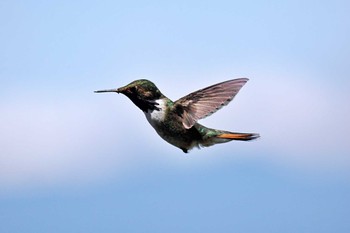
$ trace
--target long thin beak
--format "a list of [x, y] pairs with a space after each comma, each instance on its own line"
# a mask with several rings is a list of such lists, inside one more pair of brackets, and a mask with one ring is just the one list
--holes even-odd
[[105, 90], [97, 90], [93, 92], [98, 93], [113, 92], [119, 93], [121, 92], [117, 89], [107, 89]]

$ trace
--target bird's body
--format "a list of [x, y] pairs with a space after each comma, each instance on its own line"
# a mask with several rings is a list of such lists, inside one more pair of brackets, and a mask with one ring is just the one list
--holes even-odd
[[244, 78], [240, 79], [231, 80], [208, 87], [192, 93], [174, 102], [162, 94], [156, 86], [151, 82], [145, 79], [137, 80], [121, 88], [115, 89], [96, 91], [97, 93], [104, 92], [113, 92], [122, 93], [132, 100], [144, 113], [148, 121], [156, 131], [160, 137], [169, 143], [181, 149], [186, 153], [194, 147], [209, 146], [219, 143], [223, 143], [233, 140], [251, 140], [260, 136], [258, 134], [248, 133], [237, 133], [221, 130], [211, 129], [197, 123], [198, 120], [212, 114], [223, 106], [229, 103], [238, 92], [241, 87], [249, 80]]
[[156, 101], [158, 109], [151, 110], [145, 113], [146, 117], [148, 121], [156, 131], [160, 137], [169, 143], [186, 151], [193, 147], [198, 145], [198, 141], [201, 137], [197, 130], [194, 130], [194, 128], [186, 129], [183, 126], [181, 121], [179, 121], [178, 116], [171, 113], [174, 103], [167, 98], [163, 98]]

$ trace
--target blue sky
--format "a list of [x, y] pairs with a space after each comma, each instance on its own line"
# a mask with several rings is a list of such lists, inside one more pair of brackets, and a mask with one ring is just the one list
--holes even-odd
[[[7, 232], [221, 232], [349, 232], [350, 197], [350, 149], [348, 133], [350, 129], [350, 43], [350, 4], [346, 1], [244, 1], [178, 1], [174, 2], [140, 1], [5, 1], [0, 2], [0, 77], [2, 90], [0, 94], [0, 232]], [[140, 111], [124, 95], [95, 95], [93, 90], [118, 87], [140, 78], [150, 79], [170, 98], [175, 100], [195, 90], [226, 80], [247, 76], [249, 81], [229, 105], [201, 122], [209, 127], [236, 131], [261, 133], [261, 139], [253, 142], [233, 142], [193, 151], [186, 155], [159, 138]]]

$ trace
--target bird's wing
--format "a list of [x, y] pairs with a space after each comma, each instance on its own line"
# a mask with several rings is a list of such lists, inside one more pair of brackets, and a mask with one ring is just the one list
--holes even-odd
[[182, 122], [185, 128], [189, 129], [200, 119], [204, 118], [212, 114], [221, 108], [226, 105], [232, 100], [242, 87], [248, 80], [247, 78], [241, 78], [239, 79], [230, 80], [213, 85], [197, 91], [183, 97], [176, 101], [174, 104], [175, 111], [182, 117]]

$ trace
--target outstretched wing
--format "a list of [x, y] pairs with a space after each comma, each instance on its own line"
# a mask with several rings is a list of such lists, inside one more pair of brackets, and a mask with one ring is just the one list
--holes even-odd
[[247, 78], [240, 78], [219, 83], [197, 91], [185, 96], [178, 100], [174, 103], [174, 107], [176, 111], [182, 118], [182, 122], [185, 128], [189, 129], [200, 119], [204, 118], [212, 114], [221, 108], [226, 105], [232, 100], [242, 87], [248, 80]]

